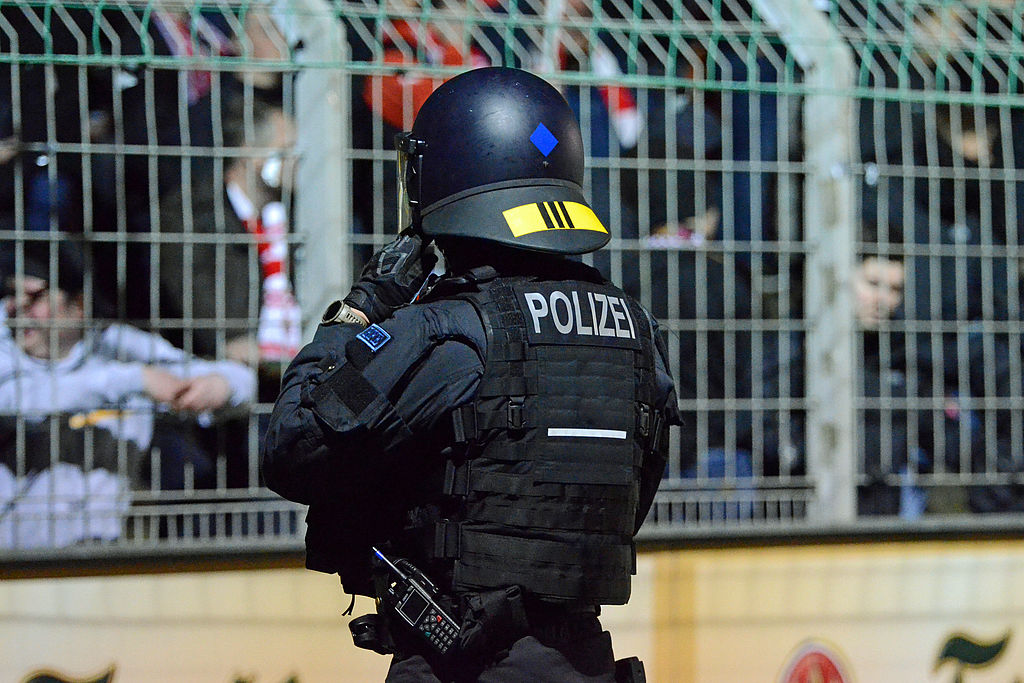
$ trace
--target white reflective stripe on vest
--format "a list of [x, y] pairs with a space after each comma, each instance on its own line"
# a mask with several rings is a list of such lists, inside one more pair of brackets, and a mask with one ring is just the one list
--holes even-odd
[[594, 429], [580, 428], [548, 428], [547, 433], [548, 437], [578, 437], [597, 438], [620, 439], [626, 439], [627, 435], [626, 431], [618, 430]]

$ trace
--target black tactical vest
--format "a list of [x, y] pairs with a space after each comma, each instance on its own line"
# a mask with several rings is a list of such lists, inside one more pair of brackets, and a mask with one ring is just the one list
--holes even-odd
[[516, 277], [477, 282], [475, 291], [458, 295], [474, 305], [487, 332], [488, 346], [484, 372], [475, 401], [454, 411], [452, 441], [441, 501], [452, 514], [433, 526], [428, 558], [451, 563], [454, 590], [461, 593], [517, 584], [543, 600], [624, 605], [630, 596], [630, 578], [635, 569], [634, 534], [640, 467], [658, 429], [653, 409], [654, 361], [650, 324], [644, 311], [619, 289], [600, 281], [566, 281]]

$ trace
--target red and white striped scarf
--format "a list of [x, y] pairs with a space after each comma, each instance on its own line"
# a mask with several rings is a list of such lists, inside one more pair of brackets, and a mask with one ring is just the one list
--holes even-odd
[[635, 146], [644, 127], [644, 119], [637, 106], [636, 99], [628, 88], [615, 84], [622, 74], [617, 60], [610, 50], [598, 41], [591, 46], [590, 53], [591, 67], [595, 75], [608, 80], [607, 84], [598, 86], [599, 93], [608, 111], [611, 123], [623, 148], [630, 149]]

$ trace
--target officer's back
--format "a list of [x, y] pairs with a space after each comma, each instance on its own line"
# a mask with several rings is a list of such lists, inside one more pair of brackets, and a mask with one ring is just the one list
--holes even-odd
[[[579, 127], [560, 93], [542, 80], [518, 69], [492, 68], [466, 72], [440, 87], [424, 104], [411, 131], [398, 136], [402, 212], [409, 228], [374, 256], [346, 299], [330, 306], [315, 337], [286, 371], [266, 441], [263, 461], [266, 483], [286, 497], [308, 504], [307, 566], [340, 575], [347, 591], [380, 598], [380, 612], [351, 622], [357, 645], [395, 654], [388, 680], [615, 680], [611, 641], [598, 622], [599, 605], [626, 603], [635, 562], [633, 536], [646, 515], [665, 464], [667, 425], [677, 419], [675, 396], [653, 320], [636, 302], [572, 256], [601, 248], [609, 233], [582, 196], [583, 155]], [[428, 279], [435, 244], [446, 260], [446, 274], [436, 283]], [[638, 662], [623, 660], [620, 679]]]

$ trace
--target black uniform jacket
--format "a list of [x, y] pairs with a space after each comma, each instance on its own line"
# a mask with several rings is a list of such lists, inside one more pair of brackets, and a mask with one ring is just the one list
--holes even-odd
[[[469, 302], [453, 299], [442, 299], [399, 308], [391, 318], [363, 332], [358, 325], [332, 324], [320, 326], [312, 342], [302, 349], [283, 375], [281, 392], [272, 414], [262, 453], [262, 471], [267, 485], [286, 498], [309, 505], [307, 537], [307, 566], [334, 573], [345, 560], [344, 546], [380, 541], [381, 529], [393, 528], [423, 482], [444, 469], [440, 454], [450, 433], [451, 409], [471, 401], [483, 373], [487, 342], [481, 319]], [[351, 406], [318, 388], [346, 361], [346, 346], [359, 335], [355, 345], [366, 363], [357, 377], [343, 387], [345, 394], [358, 396], [355, 413]], [[674, 384], [667, 368], [662, 343], [656, 356], [657, 378], [656, 407], [670, 424], [679, 424]], [[664, 460], [654, 457], [643, 473], [636, 529], [645, 518], [664, 468]]]

